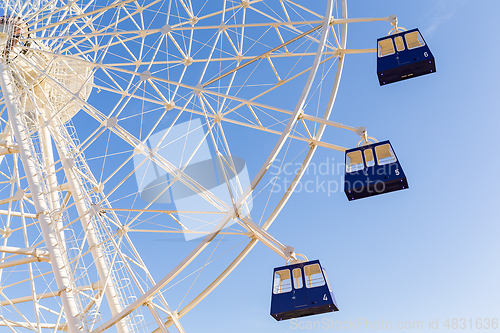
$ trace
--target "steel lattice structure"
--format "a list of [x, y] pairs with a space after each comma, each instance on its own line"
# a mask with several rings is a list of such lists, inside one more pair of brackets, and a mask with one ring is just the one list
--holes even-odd
[[[327, 127], [342, 129], [367, 137], [365, 128], [347, 126], [329, 120], [336, 97], [346, 54], [376, 52], [372, 49], [356, 50], [346, 48], [348, 23], [375, 21], [396, 22], [394, 17], [375, 19], [348, 19], [346, 1], [268, 0], [242, 1], [147, 0], [19, 1], [3, 0], [0, 22], [1, 75], [0, 192], [0, 231], [3, 237], [0, 247], [0, 324], [14, 332], [35, 331], [102, 332], [108, 329], [120, 332], [158, 332], [176, 329], [184, 333], [180, 320], [223, 281], [259, 241], [287, 260], [295, 258], [294, 248], [284, 245], [267, 232], [294, 191], [318, 147], [343, 151], [344, 147], [322, 140]], [[152, 265], [152, 253], [145, 250], [144, 239], [159, 234], [183, 234], [199, 238], [187, 253], [172, 251], [162, 271]], [[223, 199], [188, 171], [189, 162], [195, 161], [205, 143], [221, 170], [229, 199]], [[164, 153], [176, 126], [196, 120], [204, 134], [193, 150], [181, 149], [181, 159]], [[177, 183], [211, 208], [160, 202], [163, 195], [172, 192]], [[143, 196], [145, 167], [155, 168], [166, 180], [149, 201]], [[291, 163], [300, 163], [284, 191], [272, 191], [278, 177], [268, 171], [275, 164], [281, 170]], [[247, 162], [251, 177], [247, 185], [240, 179], [233, 155]], [[196, 276], [219, 256], [226, 258], [205, 279]], [[187, 281], [192, 283], [172, 296], [177, 307], [173, 307], [168, 293]], [[234, 239], [236, 249], [224, 248], [220, 238]], [[189, 227], [191, 221], [200, 228]]]

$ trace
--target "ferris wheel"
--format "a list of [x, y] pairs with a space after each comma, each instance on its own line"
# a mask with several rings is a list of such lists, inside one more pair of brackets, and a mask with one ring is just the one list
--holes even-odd
[[[288, 262], [300, 264], [304, 262], [291, 246], [284, 245], [267, 231], [295, 190], [318, 147], [346, 152], [347, 148], [323, 140], [325, 129], [352, 132], [353, 142], [369, 140], [365, 127], [344, 126], [329, 119], [335, 102], [346, 54], [377, 52], [373, 49], [347, 49], [347, 23], [388, 21], [398, 30], [396, 17], [351, 19], [347, 17], [347, 0], [310, 1], [306, 0], [254, 1], [137, 0], [25, 1], [2, 0], [0, 23], [0, 98], [0, 232], [3, 238], [0, 247], [0, 326], [13, 332], [106, 332], [184, 332], [182, 318], [206, 297], [236, 268], [259, 241]], [[362, 164], [364, 159], [353, 152], [348, 167]], [[306, 266], [303, 274], [317, 274], [322, 269]], [[381, 148], [373, 156], [392, 153], [391, 147]], [[391, 55], [386, 42], [382, 42], [384, 55]], [[289, 178], [285, 184], [277, 181], [286, 174]]]

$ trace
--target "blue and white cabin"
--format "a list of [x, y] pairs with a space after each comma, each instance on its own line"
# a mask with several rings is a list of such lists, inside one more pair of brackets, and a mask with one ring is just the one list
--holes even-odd
[[408, 183], [406, 177], [393, 149], [389, 141], [375, 143], [366, 145], [352, 149], [346, 151], [345, 159], [346, 169], [344, 181], [344, 191], [349, 201], [408, 188]]
[[436, 70], [434, 58], [418, 29], [414, 29], [377, 39], [377, 73], [380, 85], [384, 85], [403, 80], [419, 76], [436, 72]]
[[274, 269], [273, 286], [270, 315], [278, 321], [330, 312], [338, 311], [335, 299], [330, 287], [326, 273], [320, 264], [319, 260], [315, 260], [279, 267]]

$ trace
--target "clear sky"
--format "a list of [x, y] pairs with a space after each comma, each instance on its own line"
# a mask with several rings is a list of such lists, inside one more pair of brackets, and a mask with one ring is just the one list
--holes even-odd
[[[349, 17], [381, 17], [396, 13], [400, 25], [408, 29], [419, 28], [435, 56], [438, 73], [382, 87], [377, 83], [375, 54], [347, 56], [338, 97], [331, 120], [357, 126], [366, 126], [370, 134], [381, 140], [390, 139], [409, 180], [410, 189], [349, 203], [341, 191], [329, 196], [320, 190], [314, 193], [299, 192], [294, 195], [270, 230], [277, 238], [313, 259], [319, 259], [326, 268], [340, 311], [336, 313], [303, 318], [304, 328], [308, 320], [347, 321], [368, 320], [373, 322], [390, 321], [393, 326], [421, 321], [424, 327], [419, 332], [453, 331], [453, 318], [457, 318], [459, 327], [466, 320], [466, 332], [481, 332], [475, 321], [500, 318], [500, 269], [498, 263], [500, 244], [498, 177], [495, 172], [499, 163], [497, 129], [499, 121], [500, 71], [498, 56], [500, 52], [498, 15], [500, 2], [481, 0], [365, 1], [349, 1]], [[190, 332], [298, 332], [300, 322], [276, 322], [269, 314], [273, 267], [282, 265], [284, 261], [260, 243], [223, 284], [184, 319], [184, 326]], [[348, 48], [375, 48], [376, 38], [385, 36], [390, 27], [387, 22], [351, 24], [348, 29]], [[343, 161], [343, 154], [320, 148], [312, 161], [317, 164]], [[342, 175], [335, 173], [319, 177], [341, 181]], [[328, 142], [343, 141], [333, 134], [324, 138]], [[309, 174], [302, 181], [315, 180], [316, 175]], [[360, 325], [358, 331], [369, 331], [366, 326]], [[444, 326], [448, 318], [450, 327]]]

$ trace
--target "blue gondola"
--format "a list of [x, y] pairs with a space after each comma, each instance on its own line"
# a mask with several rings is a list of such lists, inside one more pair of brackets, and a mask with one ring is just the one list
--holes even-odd
[[377, 62], [377, 73], [380, 85], [384, 85], [403, 80], [419, 76], [436, 72], [435, 61], [433, 56], [418, 29], [413, 29], [377, 39], [377, 46], [378, 53]]
[[346, 151], [346, 169], [344, 183], [344, 191], [349, 201], [408, 188], [407, 179], [392, 147], [389, 141], [375, 143], [366, 145]]
[[330, 312], [338, 310], [334, 296], [330, 288], [326, 273], [320, 264], [319, 260], [315, 260], [279, 267], [274, 269], [274, 276], [270, 315], [278, 321]]

